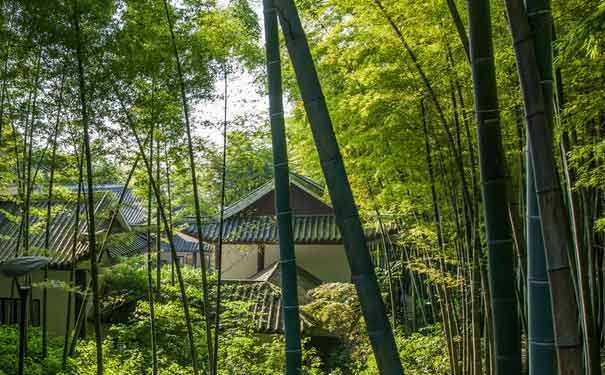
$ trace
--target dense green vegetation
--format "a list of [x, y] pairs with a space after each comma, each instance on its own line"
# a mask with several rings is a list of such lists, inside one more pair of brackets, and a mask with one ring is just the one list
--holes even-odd
[[[103, 344], [106, 359], [105, 370], [106, 374], [149, 373], [151, 369], [149, 330], [150, 309], [145, 297], [147, 288], [145, 257], [132, 257], [109, 269], [103, 274], [105, 295], [103, 309], [127, 303], [129, 307], [126, 316], [120, 316], [121, 322], [115, 322], [108, 326]], [[332, 357], [324, 358], [305, 340], [303, 359], [305, 371], [311, 375], [378, 374], [361, 320], [361, 312], [353, 288], [347, 284], [326, 284], [312, 292], [314, 301], [302, 309], [324, 324], [327, 330], [341, 338], [341, 344], [334, 349]], [[259, 373], [280, 375], [284, 364], [282, 337], [256, 334], [249, 301], [225, 301], [221, 319], [222, 334], [220, 340], [218, 375]], [[183, 350], [183, 339], [186, 335], [186, 328], [182, 318], [183, 312], [179, 300], [179, 291], [171, 282], [170, 267], [165, 266], [162, 273], [161, 294], [155, 301], [155, 321], [159, 359], [159, 373], [183, 375], [192, 373], [188, 352]], [[31, 331], [27, 374], [67, 375], [96, 374], [95, 344], [93, 340], [86, 340], [78, 344], [76, 355], [69, 361], [66, 371], [61, 370], [62, 339], [53, 337], [50, 342], [48, 357], [43, 360], [41, 354], [41, 337], [39, 328]], [[439, 327], [431, 327], [413, 335], [401, 342], [402, 359], [410, 370], [420, 374], [444, 371], [447, 360]], [[2, 326], [2, 349], [0, 353], [1, 372], [15, 374], [17, 331], [14, 327]], [[191, 315], [194, 323], [197, 351], [202, 357], [207, 355], [201, 310], [198, 302], [192, 302]], [[201, 294], [199, 288], [200, 271], [186, 266], [183, 271], [190, 301], [201, 301]]]
[[[605, 89], [605, 0], [465, 0], [298, 0], [297, 5], [319, 77], [325, 98], [355, 201], [365, 225], [381, 232], [381, 246], [372, 247], [374, 270], [361, 268], [377, 275], [390, 324], [379, 322], [393, 331], [405, 373], [467, 375], [522, 373], [545, 374], [556, 366], [561, 374], [598, 374], [605, 333], [605, 199]], [[0, 7], [0, 200], [17, 204], [19, 213], [2, 210], [2, 216], [19, 225], [18, 255], [46, 254], [48, 249], [30, 246], [30, 236], [46, 232], [48, 222], [64, 202], [76, 200], [62, 185], [122, 184], [133, 170], [132, 189], [150, 206], [149, 231], [177, 231], [185, 219], [215, 216], [221, 212], [221, 202], [232, 203], [272, 178], [272, 148], [267, 109], [250, 106], [237, 119], [210, 121], [206, 116], [209, 106], [230, 109], [230, 82], [242, 75], [251, 78], [250, 97], [266, 94], [261, 5], [258, 1], [3, 0]], [[97, 274], [94, 250], [91, 265], [96, 327], [87, 340], [80, 340], [64, 374], [196, 374], [212, 368], [212, 336], [218, 333], [217, 375], [282, 373], [284, 364], [283, 337], [259, 337], [253, 329], [248, 305], [225, 300], [219, 330], [213, 329], [217, 274], [184, 267], [175, 284], [170, 265], [156, 274], [154, 258], [132, 258]], [[336, 350], [323, 354], [304, 337], [304, 370], [311, 374], [379, 374], [355, 289], [351, 284], [327, 284], [311, 291], [311, 302], [301, 307], [341, 342]], [[284, 35], [280, 35], [290, 170], [325, 183], [314, 139]], [[30, 331], [27, 371], [31, 374], [61, 374], [63, 339], [45, 336], [44, 327]], [[0, 373], [15, 374], [17, 335], [14, 327], [0, 327]], [[102, 336], [99, 320], [108, 306], [136, 300], [125, 322], [104, 325]], [[406, 286], [409, 299], [397, 299], [392, 290], [395, 283]], [[216, 135], [227, 124], [227, 155]], [[95, 251], [102, 249], [93, 232], [85, 236]], [[31, 204], [44, 198], [53, 203], [47, 211]], [[383, 222], [399, 226], [392, 235], [380, 230]], [[93, 195], [83, 195], [80, 202], [94, 205]], [[94, 231], [94, 220], [82, 213], [90, 231]]]

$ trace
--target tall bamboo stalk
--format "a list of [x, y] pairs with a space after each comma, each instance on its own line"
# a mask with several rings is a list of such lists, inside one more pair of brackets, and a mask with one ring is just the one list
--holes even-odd
[[[584, 353], [587, 363], [587, 375], [601, 375], [600, 356], [600, 341], [597, 335], [593, 306], [595, 302], [590, 299], [590, 271], [588, 265], [588, 258], [586, 253], [590, 253], [584, 246], [581, 233], [580, 215], [582, 215], [578, 192], [573, 189], [576, 179], [574, 171], [570, 168], [567, 157], [571, 143], [568, 131], [563, 131], [561, 135], [560, 144], [561, 158], [565, 181], [565, 191], [567, 198], [570, 215], [571, 230], [574, 246], [577, 275], [577, 283], [583, 332], [584, 348]], [[555, 72], [556, 84], [556, 112], [558, 117], [565, 103], [561, 71], [558, 67]], [[555, 39], [554, 28], [553, 24], [553, 40]]]
[[[62, 76], [60, 85], [57, 110], [53, 134], [51, 141], [52, 147], [51, 153], [49, 181], [48, 186], [47, 205], [45, 229], [45, 234], [44, 247], [48, 257], [50, 252], [52, 209], [53, 190], [57, 143], [62, 107], [64, 83], [64, 75]], [[42, 357], [46, 359], [48, 346], [47, 313], [48, 296], [47, 289], [45, 284], [43, 288], [42, 299]], [[48, 267], [44, 267], [44, 281], [46, 284], [48, 277]]]
[[518, 315], [515, 297], [514, 258], [511, 227], [507, 214], [507, 191], [509, 183], [506, 170], [506, 162], [502, 142], [493, 50], [489, 0], [468, 0], [471, 61], [474, 91], [475, 111], [478, 127], [479, 157], [486, 225], [488, 252], [488, 274], [492, 308], [495, 345], [496, 375], [517, 374], [521, 372], [521, 351]]
[[[370, 187], [368, 183], [368, 190], [374, 205], [374, 210], [378, 221], [381, 237], [381, 243], [385, 260], [385, 265], [387, 273], [387, 280], [389, 291], [389, 295], [391, 307], [391, 316], [392, 326], [396, 327], [397, 323], [396, 304], [395, 294], [393, 281], [391, 261], [389, 251], [392, 248], [388, 233], [385, 227], [377, 204], [373, 197]], [[412, 309], [415, 317], [415, 310], [416, 310], [414, 298], [412, 298], [413, 304]]]
[[[435, 177], [433, 168], [432, 155], [428, 133], [427, 116], [423, 100], [421, 100], [420, 105], [425, 147], [425, 154], [431, 192], [431, 199], [434, 219], [436, 227], [435, 229], [437, 234], [438, 248], [441, 254], [439, 256], [439, 267], [440, 271], [444, 272], [445, 268], [442, 261], [445, 250], [441, 217], [436, 188]], [[450, 368], [453, 375], [458, 374], [460, 370], [458, 364], [458, 354], [453, 340], [454, 336], [453, 325], [453, 319], [449, 305], [449, 295], [446, 289], [443, 285], [437, 285], [436, 287], [439, 298], [440, 308], [448, 345]], [[432, 268], [429, 255], [429, 266]], [[467, 351], [470, 346], [466, 346]]]
[[[125, 183], [121, 191], [115, 208], [103, 236], [103, 240], [99, 248], [97, 257], [97, 261], [101, 262], [104, 251], [112, 229], [120, 212], [129, 185], [136, 170], [140, 157], [140, 153], [138, 153], [134, 161]], [[86, 310], [87, 304], [86, 300], [89, 295], [89, 291], [91, 288], [91, 281], [90, 278], [84, 292], [84, 299], [75, 321], [67, 354], [73, 356], [80, 331], [86, 319]], [[75, 254], [77, 243], [80, 237], [79, 222], [79, 210], [76, 213], [76, 231], [74, 235], [73, 254], [72, 258], [75, 258]], [[79, 188], [83, 190], [82, 164], [83, 162], [81, 154], [84, 152], [80, 152], [79, 161]], [[146, 145], [151, 136], [150, 132], [142, 145]], [[68, 329], [66, 329], [65, 346], [68, 342]], [[72, 266], [72, 272], [75, 272], [75, 263]], [[73, 282], [73, 273], [69, 277]], [[80, 197], [78, 194], [78, 205], [80, 201]], [[69, 326], [69, 319], [66, 325]], [[63, 363], [65, 366], [65, 357]], [[75, 155], [78, 155], [77, 150]]]
[[283, 307], [285, 346], [285, 375], [297, 375], [301, 373], [302, 365], [302, 360], [299, 311], [297, 289], [297, 271], [292, 224], [292, 213], [290, 205], [290, 190], [289, 173], [282, 93], [282, 84], [277, 11], [274, 0], [263, 0], [265, 35], [267, 75], [268, 81], [270, 121], [271, 125], [275, 195], [275, 210], [277, 219], [280, 257], [280, 270], [281, 284], [284, 302]]
[[[161, 219], [159, 213], [156, 208], [155, 216], [156, 222], [155, 238], [156, 268], [156, 288], [155, 292], [159, 299], [161, 292]], [[158, 136], [156, 136], [156, 180], [158, 185], [161, 186], [161, 177], [160, 160], [161, 156], [160, 147], [159, 130], [158, 126]], [[154, 105], [153, 100], [152, 102], [152, 108]], [[154, 121], [152, 114], [152, 121]], [[150, 160], [152, 160], [151, 155], [150, 156]]]
[[90, 257], [90, 267], [92, 283], [93, 305], [93, 314], [96, 344], [96, 366], [98, 375], [103, 375], [103, 359], [102, 336], [100, 310], [100, 299], [98, 277], [97, 253], [96, 244], [94, 192], [91, 149], [90, 148], [89, 128], [86, 96], [87, 94], [85, 83], [83, 64], [83, 56], [80, 27], [80, 14], [78, 0], [74, 0], [74, 26], [76, 34], [76, 52], [78, 71], [79, 88], [83, 133], [84, 157], [86, 166], [87, 188], [88, 224], [88, 237]]
[[356, 287], [378, 368], [382, 375], [401, 375], [403, 371], [393, 334], [372, 265], [363, 230], [346, 173], [328, 110], [304, 31], [295, 5], [293, 0], [279, 0], [275, 3], [291, 61], [295, 71], [298, 84], [310, 124], [323, 171], [334, 207], [339, 228], [345, 243], [345, 249], [352, 276], [352, 281]]
[[[4, 113], [4, 108], [7, 91], [7, 86], [8, 66], [10, 54], [10, 38], [6, 38], [6, 49], [4, 61], [3, 65], [2, 78], [2, 84], [0, 88], [0, 145], [2, 145], [3, 137]], [[10, 19], [7, 23], [10, 29]], [[12, 12], [11, 15], [12, 16], [14, 12]]]
[[[71, 261], [69, 279], [69, 283], [70, 287], [73, 286], [76, 266], [76, 253], [81, 231], [80, 230], [81, 197], [83, 188], [83, 163], [82, 152], [75, 146], [75, 155], [77, 160], [78, 170], [78, 179], [76, 201], [76, 206], [74, 216], [74, 229], [71, 247]], [[64, 371], [66, 367], [67, 357], [69, 353], [69, 337], [71, 321], [72, 307], [73, 294], [70, 289], [67, 294], [67, 312], [63, 347], [62, 358], [62, 368]], [[75, 337], [71, 341], [75, 341]]]
[[218, 352], [220, 320], [221, 298], [222, 268], [222, 257], [223, 235], [224, 221], [225, 199], [227, 160], [227, 134], [228, 94], [228, 71], [227, 62], [224, 63], [224, 98], [223, 139], [221, 177], [220, 210], [219, 217], [219, 232], [218, 245], [216, 249], [217, 255], [216, 261], [217, 283], [216, 309], [215, 316], [214, 353], [213, 358], [214, 358], [212, 374], [218, 374]]
[[[195, 375], [199, 372], [197, 360], [197, 351], [195, 345], [192, 324], [189, 309], [189, 303], [181, 270], [180, 265], [177, 260], [177, 254], [171, 230], [163, 204], [161, 197], [161, 193], [155, 181], [152, 171], [152, 162], [145, 154], [145, 142], [142, 142], [136, 129], [135, 124], [117, 87], [114, 81], [112, 87], [126, 118], [126, 124], [135, 139], [139, 151], [139, 155], [143, 160], [147, 174], [148, 179], [150, 183], [155, 197], [162, 222], [169, 244], [172, 259], [174, 264], [182, 302], [188, 337], [190, 353], [192, 358], [192, 365]], [[209, 338], [211, 334], [207, 326], [206, 334]]]
[[[513, 40], [524, 103], [530, 144], [531, 156], [535, 174], [534, 178], [541, 220], [541, 226], [545, 248], [554, 324], [555, 340], [557, 350], [559, 370], [562, 375], [582, 373], [582, 360], [581, 345], [578, 329], [579, 325], [578, 306], [573, 285], [569, 259], [571, 240], [568, 218], [559, 184], [559, 179], [554, 156], [552, 133], [552, 113], [549, 109], [552, 105], [552, 91], [546, 93], [547, 86], [542, 84], [552, 78], [552, 55], [546, 51], [550, 46], [543, 46], [537, 49], [534, 44], [534, 34], [545, 41], [550, 39], [543, 33], [551, 33], [550, 14], [544, 16], [549, 19], [548, 27], [542, 27], [532, 31], [522, 0], [505, 0], [507, 13]], [[540, 6], [532, 6], [532, 9], [540, 9]]]
[[544, 375], [557, 373], [557, 362], [554, 339], [552, 313], [545, 255], [537, 200], [533, 178], [534, 173], [530, 155], [527, 155], [526, 170], [527, 233], [528, 279], [528, 362], [529, 375]]
[[[463, 205], [466, 233], [466, 243], [471, 253], [472, 263], [468, 263], [471, 269], [471, 312], [472, 328], [473, 374], [482, 375], [481, 325], [481, 291], [480, 256], [481, 248], [478, 233], [478, 223], [474, 200], [469, 201], [464, 200]], [[453, 83], [450, 78], [450, 91], [455, 129], [456, 141], [456, 145], [458, 150], [462, 151], [460, 124], [458, 114], [458, 106]], [[473, 187], [476, 183], [474, 173], [472, 173]], [[474, 170], [474, 159], [471, 162], [471, 170]], [[452, 75], [451, 69], [448, 69], [449, 76]], [[450, 59], [448, 55], [448, 68], [450, 68], [449, 63]], [[473, 189], [473, 197], [476, 197], [475, 192]], [[463, 162], [463, 159], [456, 162]]]
[[[166, 139], [164, 146], [165, 171], [166, 177], [165, 176], [166, 181], [167, 191], [167, 205], [168, 215], [169, 231], [172, 235], [172, 194], [171, 189], [170, 170], [170, 166], [168, 154], [168, 144], [167, 146], [168, 141]], [[174, 264], [175, 260], [172, 258], [171, 265], [171, 285], [174, 286], [175, 282], [174, 268]]]
[[[147, 268], [147, 279], [148, 299], [150, 310], [150, 342], [152, 358], [152, 374], [157, 375], [158, 371], [158, 362], [156, 336], [155, 317], [155, 310], [154, 295], [152, 273], [152, 247], [151, 243], [152, 239], [151, 230], [152, 208], [152, 189], [148, 180], [147, 187], [148, 200], [147, 205]], [[152, 89], [152, 119], [150, 132], [149, 153], [149, 160], [153, 161], [153, 153], [155, 122], [153, 116], [153, 103], [154, 89]], [[158, 240], [158, 234], [156, 231], [156, 243]], [[159, 291], [156, 292], [159, 298]], [[157, 151], [159, 157], [159, 148]]]
[[[164, 7], [169, 30], [178, 74], [181, 97], [187, 137], [187, 144], [193, 189], [193, 194], [197, 233], [199, 238], [202, 232], [200, 203], [196, 172], [192, 141], [191, 128], [189, 118], [189, 110], [180, 59], [176, 43], [173, 24], [171, 19], [167, 0], [163, 0]], [[204, 254], [203, 243], [200, 238], [198, 242], [199, 246], [198, 251], [201, 263], [203, 302], [203, 310], [206, 326], [206, 340], [208, 351], [208, 368], [213, 369], [213, 345], [211, 320], [209, 314], [209, 293], [206, 270], [206, 264]]]
[[30, 213], [32, 186], [32, 175], [31, 170], [32, 164], [33, 142], [33, 138], [36, 116], [36, 108], [39, 82], [41, 57], [42, 53], [42, 49], [40, 48], [37, 56], [35, 74], [32, 91], [33, 91], [33, 98], [31, 106], [31, 120], [28, 128], [28, 124], [27, 120], [24, 135], [24, 166], [27, 170], [24, 174], [25, 178], [25, 197], [23, 217], [23, 229], [24, 245], [23, 247], [24, 255], [29, 255], [30, 225]]
[[466, 58], [470, 61], [470, 57], [469, 40], [463, 23], [454, 0], [446, 0], [447, 6], [453, 21], [461, 43], [465, 53]]

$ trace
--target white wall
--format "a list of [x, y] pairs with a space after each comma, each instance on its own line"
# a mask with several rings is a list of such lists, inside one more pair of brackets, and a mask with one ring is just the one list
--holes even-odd
[[[222, 277], [230, 279], [242, 279], [247, 278], [257, 273], [257, 254], [258, 248], [256, 244], [250, 245], [236, 245], [230, 244], [222, 246]], [[214, 265], [215, 258], [213, 253], [212, 260]]]
[[[325, 282], [350, 282], [350, 272], [343, 245], [295, 245], [295, 252], [298, 265], [319, 278]], [[248, 278], [256, 273], [257, 263], [257, 245], [223, 245], [223, 265], [222, 270], [224, 278]], [[279, 260], [279, 249], [277, 244], [265, 245], [265, 267]]]
[[[63, 335], [65, 331], [65, 320], [67, 316], [67, 291], [59, 288], [47, 288], [48, 307], [47, 320], [49, 334], [54, 335]], [[0, 297], [11, 297], [11, 291], [12, 279], [0, 275]], [[63, 271], [49, 270], [48, 275], [48, 280], [56, 280], [65, 282], [67, 284], [69, 281], [69, 271]], [[42, 287], [33, 287], [31, 297], [40, 300], [40, 319], [42, 316]], [[37, 271], [32, 274], [32, 284], [38, 283], [43, 281], [43, 271]], [[73, 325], [74, 313], [74, 304], [72, 299], [72, 306], [71, 317]], [[12, 298], [18, 298], [19, 294], [16, 288]]]

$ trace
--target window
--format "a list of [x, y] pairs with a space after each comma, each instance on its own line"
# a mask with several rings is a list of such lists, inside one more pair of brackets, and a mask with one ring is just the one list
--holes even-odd
[[[19, 322], [21, 311], [21, 300], [18, 298], [0, 298], [0, 324], [18, 324]], [[34, 299], [30, 301], [29, 308], [30, 308], [29, 317], [30, 325], [36, 327], [40, 326], [40, 299]]]

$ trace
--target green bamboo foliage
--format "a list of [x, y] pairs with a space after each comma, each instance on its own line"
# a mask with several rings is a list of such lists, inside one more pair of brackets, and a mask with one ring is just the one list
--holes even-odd
[[302, 363], [299, 309], [297, 291], [297, 271], [292, 226], [292, 212], [290, 207], [289, 186], [289, 172], [282, 95], [281, 68], [279, 45], [277, 13], [273, 0], [263, 0], [266, 52], [266, 60], [269, 94], [269, 105], [272, 140], [275, 193], [275, 209], [278, 225], [279, 248], [280, 252], [281, 285], [284, 299], [283, 308], [285, 343], [285, 375], [300, 375]]
[[494, 372], [498, 375], [521, 373], [520, 335], [516, 301], [514, 293], [515, 287], [514, 258], [511, 226], [507, 214], [508, 205], [507, 200], [508, 179], [506, 169], [506, 162], [502, 142], [493, 50], [489, 0], [469, 0], [468, 5], [471, 64], [474, 90], [475, 114], [478, 126], [478, 137], [480, 168], [482, 180], [482, 189], [485, 212], [488, 250], [488, 272], [492, 307], [496, 365]]
[[[549, 3], [528, 1], [528, 9], [527, 13], [521, 0], [505, 0], [506, 8], [515, 50], [519, 77], [524, 101], [531, 159], [534, 170], [534, 179], [537, 196], [546, 256], [555, 334], [559, 370], [562, 375], [582, 373], [582, 357], [579, 330], [578, 306], [574, 289], [569, 259], [572, 244], [567, 213], [559, 183], [559, 177], [554, 156], [553, 142], [552, 83], [552, 66], [551, 37], [552, 25]], [[533, 19], [534, 31], [529, 25], [528, 14], [545, 18], [541, 21]]]
[[98, 278], [98, 273], [95, 220], [94, 214], [95, 210], [94, 197], [92, 163], [92, 159], [90, 145], [87, 103], [86, 99], [87, 93], [85, 83], [83, 64], [83, 53], [81, 41], [80, 22], [80, 17], [78, 0], [74, 0], [74, 26], [77, 38], [76, 50], [79, 84], [79, 91], [81, 110], [83, 132], [84, 158], [86, 168], [87, 188], [87, 195], [88, 237], [90, 256], [90, 266], [92, 286], [94, 327], [95, 331], [96, 347], [97, 375], [103, 375], [103, 360], [102, 333], [100, 313], [100, 296]]
[[360, 219], [356, 207], [330, 117], [304, 31], [295, 5], [293, 0], [279, 0], [275, 3], [291, 61], [293, 66], [320, 159], [322, 169], [326, 180], [340, 230], [344, 239], [346, 252], [352, 275], [352, 281], [356, 287], [378, 368], [382, 375], [401, 375], [403, 370], [390, 324], [387, 315], [371, 260]]
[[528, 275], [528, 349], [529, 375], [544, 375], [557, 373], [556, 351], [554, 345], [554, 339], [552, 315], [543, 240], [541, 230], [539, 213], [533, 178], [533, 169], [531, 162], [530, 155], [527, 155], [526, 170], [527, 234]]

